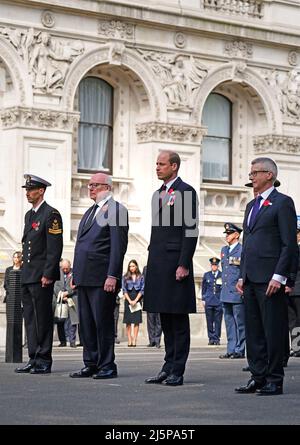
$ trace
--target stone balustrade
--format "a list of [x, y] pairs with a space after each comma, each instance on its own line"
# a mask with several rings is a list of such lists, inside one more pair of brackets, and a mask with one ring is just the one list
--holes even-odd
[[212, 221], [211, 216], [215, 215], [219, 217], [227, 216], [242, 217], [247, 203], [249, 200], [249, 191], [244, 187], [235, 186], [224, 184], [201, 184], [201, 197], [202, 197], [205, 210], [205, 216], [211, 215], [208, 220]]
[[215, 11], [221, 14], [227, 14], [246, 17], [251, 18], [261, 19], [263, 17], [264, 1], [262, 0], [202, 0], [202, 6], [204, 10]]
[[[86, 174], [81, 174], [73, 175], [72, 180], [72, 206], [82, 207], [86, 207], [91, 205], [91, 201], [89, 197], [88, 190], [87, 186], [90, 178], [90, 174]], [[132, 178], [122, 178], [112, 177], [113, 185], [114, 197], [116, 200], [121, 202], [127, 207], [128, 205], [130, 185], [132, 182]]]

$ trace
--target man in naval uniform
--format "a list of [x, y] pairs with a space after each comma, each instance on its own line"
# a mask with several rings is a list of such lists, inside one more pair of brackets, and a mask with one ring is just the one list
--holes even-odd
[[59, 212], [45, 202], [44, 197], [45, 189], [52, 184], [36, 176], [27, 174], [23, 177], [27, 180], [24, 186], [28, 202], [33, 206], [25, 215], [25, 226], [22, 240], [23, 248], [22, 289], [22, 300], [27, 338], [29, 361], [25, 366], [15, 369], [16, 373], [47, 374], [51, 372], [52, 360], [53, 325], [53, 318], [52, 303], [54, 282], [59, 279], [60, 275], [59, 263], [63, 247], [62, 228], [62, 220]]
[[221, 330], [221, 326], [223, 313], [222, 304], [220, 301], [220, 296], [222, 285], [222, 274], [218, 267], [221, 259], [214, 257], [209, 260], [211, 264], [211, 271], [206, 272], [203, 277], [202, 286], [202, 301], [205, 306], [205, 311], [207, 326], [207, 330], [209, 341], [208, 345], [220, 345]]

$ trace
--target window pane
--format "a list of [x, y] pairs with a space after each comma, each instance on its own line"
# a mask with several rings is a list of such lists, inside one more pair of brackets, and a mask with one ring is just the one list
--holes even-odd
[[211, 137], [205, 137], [203, 140], [203, 180], [229, 181], [229, 153], [230, 143], [228, 139], [224, 139]]
[[110, 171], [111, 167], [112, 136], [113, 136], [112, 128], [113, 116], [113, 89], [109, 84], [102, 80], [97, 78], [89, 77], [81, 81], [79, 87], [79, 100], [80, 120], [78, 134], [78, 170], [85, 170]]
[[79, 87], [79, 101], [81, 114], [80, 119], [81, 122], [89, 122], [107, 125], [112, 125], [112, 106], [113, 88], [106, 82], [97, 78], [89, 77], [81, 81]]
[[226, 97], [214, 93], [209, 95], [205, 103], [203, 111], [203, 116], [202, 121], [204, 126], [208, 127], [208, 136], [231, 137], [231, 103]]
[[78, 134], [78, 169], [84, 170], [94, 170], [109, 171], [110, 152], [112, 145], [112, 129], [108, 127], [104, 127], [88, 124], [80, 124]]

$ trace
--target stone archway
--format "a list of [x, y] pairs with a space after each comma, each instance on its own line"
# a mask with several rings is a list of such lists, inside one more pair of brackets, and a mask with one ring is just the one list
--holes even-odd
[[253, 69], [244, 64], [230, 63], [221, 66], [212, 71], [203, 82], [198, 92], [195, 102], [194, 110], [191, 117], [192, 122], [200, 124], [204, 105], [209, 94], [222, 83], [230, 81], [238, 83], [252, 88], [261, 102], [264, 109], [267, 121], [268, 132], [277, 134], [281, 134], [282, 130], [282, 120], [279, 105], [270, 90], [269, 86], [263, 78]]
[[22, 70], [22, 63], [20, 58], [16, 52], [6, 40], [0, 36], [0, 56], [8, 70], [14, 86], [16, 97], [15, 106], [32, 106], [33, 101], [33, 97], [31, 83], [27, 73], [24, 68]]
[[154, 81], [152, 71], [145, 65], [144, 60], [133, 51], [124, 46], [118, 60], [113, 60], [111, 56], [113, 44], [109, 44], [94, 50], [80, 58], [75, 62], [66, 79], [63, 97], [62, 98], [62, 108], [68, 111], [73, 110], [75, 94], [79, 83], [86, 73], [94, 67], [99, 65], [108, 64], [117, 65], [121, 69], [130, 70], [136, 75], [141, 82], [147, 95], [149, 102], [150, 110], [150, 119], [157, 121], [166, 121], [166, 109], [164, 101], [161, 100], [162, 95], [158, 84]]

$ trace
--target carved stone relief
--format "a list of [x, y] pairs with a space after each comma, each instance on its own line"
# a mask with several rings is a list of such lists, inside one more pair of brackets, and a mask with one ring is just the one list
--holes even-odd
[[186, 39], [185, 35], [181, 32], [176, 32], [174, 36], [174, 42], [176, 47], [179, 48], [184, 48], [186, 45]]
[[237, 41], [230, 42], [226, 42], [224, 46], [224, 53], [230, 57], [234, 57], [251, 58], [253, 57], [253, 45], [242, 41], [236, 40]]
[[47, 129], [54, 129], [72, 131], [79, 121], [79, 113], [71, 113], [55, 111], [55, 110], [18, 107], [11, 107], [3, 110], [0, 114], [0, 120], [2, 124], [2, 127], [6, 129], [18, 126], [19, 127]]
[[184, 125], [176, 124], [152, 122], [136, 124], [136, 131], [138, 142], [163, 141], [178, 142], [191, 144], [192, 143], [197, 145], [201, 144], [202, 138], [205, 132], [203, 128], [195, 126]]
[[55, 18], [52, 12], [48, 10], [46, 10], [42, 12], [41, 18], [41, 22], [45, 27], [50, 28], [54, 27], [55, 23]]
[[121, 65], [122, 63], [122, 56], [126, 48], [123, 42], [112, 42], [110, 46], [108, 57], [109, 63], [113, 65]]
[[288, 63], [292, 66], [297, 66], [298, 62], [298, 55], [296, 51], [290, 51], [288, 54]]
[[109, 38], [123, 39], [131, 41], [135, 39], [135, 25], [126, 22], [111, 20], [110, 21], [104, 20], [99, 20], [98, 25], [98, 34], [104, 37]]
[[70, 65], [74, 59], [84, 52], [83, 44], [80, 40], [66, 41], [52, 36], [47, 32], [36, 32], [31, 28], [27, 30], [22, 30], [0, 27], [0, 32], [14, 47], [24, 62], [29, 75], [31, 76], [33, 89], [37, 92], [43, 94], [54, 94], [61, 95], [66, 75]]
[[281, 72], [275, 69], [271, 70], [264, 73], [265, 78], [272, 89], [279, 103], [281, 111], [284, 117], [291, 121], [295, 123], [299, 122], [300, 118], [300, 73], [295, 69], [293, 69], [287, 73]]
[[292, 136], [285, 136], [275, 135], [269, 134], [271, 135], [257, 136], [253, 138], [254, 152], [258, 154], [271, 152], [286, 153], [300, 153], [300, 137]]
[[200, 61], [192, 56], [188, 56], [179, 54], [167, 54], [150, 51], [144, 51], [138, 50], [142, 56], [150, 65], [155, 75], [158, 77], [167, 100], [168, 108], [175, 109], [192, 109], [194, 105], [194, 98], [204, 78], [207, 76], [208, 70]]

